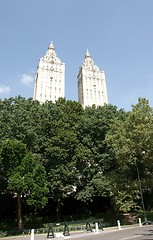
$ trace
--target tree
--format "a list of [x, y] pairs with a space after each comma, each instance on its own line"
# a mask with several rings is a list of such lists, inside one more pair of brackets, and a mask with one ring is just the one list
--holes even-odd
[[137, 105], [132, 106], [132, 111], [128, 112], [126, 117], [122, 120], [116, 118], [114, 122], [111, 127], [111, 130], [108, 134], [106, 139], [109, 147], [113, 150], [115, 157], [117, 161], [116, 178], [114, 174], [114, 180], [116, 187], [114, 187], [114, 192], [119, 194], [115, 196], [118, 200], [120, 210], [128, 211], [131, 209], [136, 209], [136, 201], [137, 203], [139, 189], [138, 185], [138, 181], [137, 168], [139, 170], [144, 191], [151, 187], [153, 179], [152, 177], [153, 163], [153, 157], [152, 153], [153, 145], [153, 109], [149, 106], [149, 102], [145, 99], [139, 97]]
[[116, 116], [121, 115], [125, 115], [124, 111], [117, 111], [117, 107], [110, 105], [104, 105], [106, 106], [96, 108], [95, 106], [86, 108], [84, 113], [81, 117], [78, 127], [79, 137], [78, 135], [79, 143], [76, 149], [75, 153], [76, 163], [77, 161], [78, 176], [77, 191], [75, 197], [80, 200], [85, 202], [92, 201], [94, 196], [110, 197], [112, 194], [110, 180], [111, 176], [110, 172], [111, 172], [114, 166], [112, 159], [112, 155], [107, 146], [105, 139], [106, 135], [110, 129], [110, 125], [113, 121]]
[[47, 202], [47, 196], [48, 190], [47, 186], [45, 169], [44, 168], [37, 156], [32, 155], [31, 153], [27, 152], [26, 145], [15, 139], [10, 140], [5, 140], [1, 143], [0, 150], [0, 160], [1, 166], [0, 168], [4, 178], [7, 185], [7, 191], [11, 192], [13, 197], [17, 197], [18, 209], [18, 225], [19, 229], [23, 229], [22, 214], [22, 198], [25, 198], [28, 205], [34, 206], [36, 208], [45, 206]]
[[55, 201], [57, 205], [56, 212], [57, 221], [61, 220], [60, 219], [60, 211], [63, 200], [69, 197], [74, 195], [76, 186], [77, 177], [76, 166], [76, 162], [74, 157], [76, 148], [78, 144], [77, 131], [77, 127], [80, 117], [83, 112], [83, 108], [79, 103], [71, 101], [67, 101], [61, 98], [54, 105], [50, 102], [46, 102], [43, 106], [43, 110], [42, 114], [45, 114], [46, 118], [42, 115], [43, 122], [41, 126], [42, 126], [43, 130], [42, 132], [44, 136], [43, 139], [43, 143], [41, 147], [41, 150], [45, 160], [45, 165], [47, 173], [47, 177], [49, 185], [50, 193], [50, 197]]
[[0, 101], [0, 109], [1, 107], [0, 116], [0, 140], [10, 139], [14, 138], [25, 143], [29, 151], [35, 153], [39, 151], [38, 146], [38, 142], [40, 141], [39, 134], [41, 130], [40, 128], [41, 118], [41, 113], [42, 107], [39, 103], [38, 101], [33, 101], [32, 97], [26, 100], [26, 99], [20, 96], [13, 98], [5, 99], [2, 101]]

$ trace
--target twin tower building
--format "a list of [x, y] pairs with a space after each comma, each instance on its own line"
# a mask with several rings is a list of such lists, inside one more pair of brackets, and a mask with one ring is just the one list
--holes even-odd
[[[35, 77], [34, 88], [34, 97], [33, 95], [34, 100], [38, 100], [40, 103], [44, 103], [46, 101], [50, 101], [54, 102], [61, 97], [65, 98], [65, 64], [58, 57], [55, 50], [54, 44], [51, 42], [45, 55], [40, 58]], [[102, 106], [108, 103], [105, 75], [104, 71], [101, 71], [97, 65], [95, 65], [93, 60], [88, 50], [87, 50], [83, 64], [80, 66], [78, 76], [77, 75], [78, 83], [78, 100], [83, 106], [83, 107], [95, 105], [96, 106]]]

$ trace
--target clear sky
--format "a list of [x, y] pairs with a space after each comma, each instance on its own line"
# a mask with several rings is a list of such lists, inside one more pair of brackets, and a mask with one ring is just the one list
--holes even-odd
[[152, 107], [153, 105], [153, 0], [0, 0], [0, 98], [3, 99], [20, 95], [26, 98], [33, 97], [34, 78], [39, 59], [46, 53], [49, 44], [53, 40], [58, 57], [66, 64], [66, 99], [77, 100], [77, 76], [79, 68], [83, 61], [87, 49], [88, 49], [95, 63], [100, 69], [105, 71], [109, 103], [115, 105], [119, 108], [123, 108], [127, 110], [131, 109], [131, 105], [137, 103], [138, 97], [144, 97], [148, 99]]

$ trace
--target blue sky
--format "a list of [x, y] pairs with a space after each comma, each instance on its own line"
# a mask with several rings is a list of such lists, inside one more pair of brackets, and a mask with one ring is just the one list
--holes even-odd
[[148, 99], [152, 107], [153, 105], [153, 0], [0, 0], [0, 98], [3, 99], [20, 95], [26, 98], [33, 97], [34, 76], [38, 64], [39, 58], [45, 54], [49, 44], [53, 40], [58, 57], [66, 64], [66, 99], [77, 100], [77, 76], [80, 66], [84, 59], [86, 49], [88, 49], [94, 61], [101, 69], [105, 71], [109, 103], [115, 105], [119, 108], [123, 108], [127, 110], [131, 109], [131, 105], [137, 103], [138, 97], [144, 97]]

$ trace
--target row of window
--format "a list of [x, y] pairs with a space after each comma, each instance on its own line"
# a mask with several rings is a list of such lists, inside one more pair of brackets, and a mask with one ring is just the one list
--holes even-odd
[[59, 80], [52, 78], [54, 77], [50, 77], [50, 83], [55, 82], [53, 81], [61, 83], [61, 79], [57, 79]]
[[40, 99], [45, 98], [45, 100], [49, 98], [50, 99], [55, 99], [56, 101], [57, 97], [58, 99], [60, 95], [61, 97], [60, 92], [58, 96], [54, 95], [50, 95], [52, 94], [48, 95], [46, 94], [45, 93], [44, 98], [42, 94], [40, 94]]
[[[92, 92], [100, 94], [101, 92], [103, 95], [104, 91], [102, 90], [97, 90], [100, 88], [96, 89], [98, 88], [94, 88], [90, 89], [86, 89], [86, 94], [92, 93]], [[82, 89], [81, 87], [80, 89]]]
[[40, 68], [49, 70], [62, 73], [63, 72], [61, 67], [59, 67], [56, 65], [49, 65], [42, 63], [40, 63], [39, 66]]

